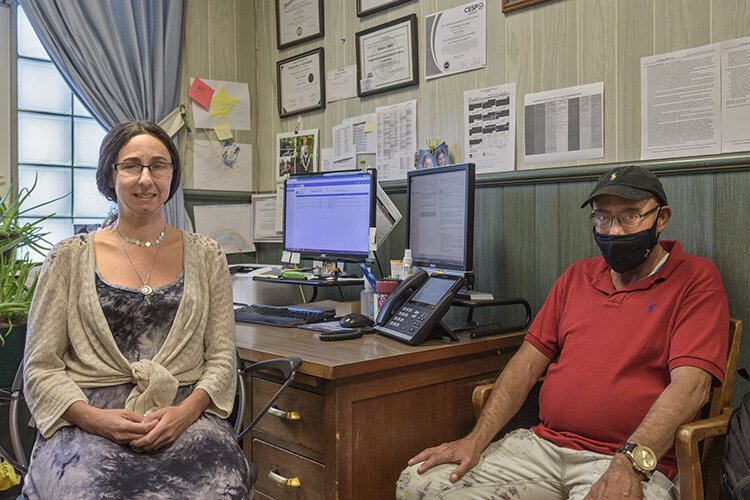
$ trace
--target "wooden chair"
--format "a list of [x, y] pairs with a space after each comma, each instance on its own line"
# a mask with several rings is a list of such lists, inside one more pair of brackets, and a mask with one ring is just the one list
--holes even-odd
[[[717, 499], [719, 495], [721, 470], [721, 459], [724, 441], [723, 437], [726, 433], [730, 416], [732, 412], [732, 400], [737, 363], [739, 355], [742, 333], [742, 321], [731, 319], [729, 327], [729, 346], [726, 370], [723, 384], [712, 389], [709, 402], [704, 409], [705, 418], [680, 426], [677, 430], [675, 438], [675, 447], [678, 466], [681, 500]], [[479, 416], [491, 393], [493, 384], [485, 384], [474, 388], [472, 398], [475, 415]]]

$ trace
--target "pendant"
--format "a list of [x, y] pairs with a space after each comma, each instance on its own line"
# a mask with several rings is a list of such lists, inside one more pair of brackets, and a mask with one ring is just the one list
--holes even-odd
[[145, 284], [140, 288], [139, 292], [143, 294], [146, 305], [151, 305], [152, 301], [153, 292], [152, 288], [149, 285]]

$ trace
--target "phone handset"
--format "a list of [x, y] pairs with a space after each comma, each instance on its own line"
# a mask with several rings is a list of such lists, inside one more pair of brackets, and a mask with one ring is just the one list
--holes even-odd
[[426, 282], [429, 277], [428, 273], [421, 269], [417, 269], [414, 273], [402, 281], [397, 288], [392, 291], [380, 310], [376, 320], [376, 324], [384, 326], [390, 319], [411, 296]]

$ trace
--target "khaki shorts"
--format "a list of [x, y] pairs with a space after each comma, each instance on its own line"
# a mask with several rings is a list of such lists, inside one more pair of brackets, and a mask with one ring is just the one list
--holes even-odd
[[[611, 456], [594, 452], [574, 450], [557, 446], [536, 436], [530, 429], [519, 429], [508, 434], [502, 439], [489, 445], [483, 453], [478, 464], [456, 483], [449, 482], [449, 476], [456, 464], [441, 464], [420, 475], [416, 471], [419, 463], [404, 469], [397, 483], [396, 498], [409, 500], [424, 499], [455, 500], [488, 499], [528, 499], [533, 500], [556, 499], [582, 499], [610, 465]], [[644, 499], [679, 499], [678, 487], [657, 470], [649, 482], [643, 482]]]

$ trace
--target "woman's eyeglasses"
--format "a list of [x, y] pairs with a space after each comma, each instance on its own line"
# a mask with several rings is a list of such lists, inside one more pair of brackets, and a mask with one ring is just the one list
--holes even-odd
[[174, 167], [172, 163], [160, 161], [158, 161], [149, 165], [144, 165], [134, 162], [129, 162], [115, 163], [114, 167], [118, 174], [124, 177], [140, 177], [144, 168], [148, 168], [152, 177], [159, 178], [164, 178], [168, 177], [173, 173]]

